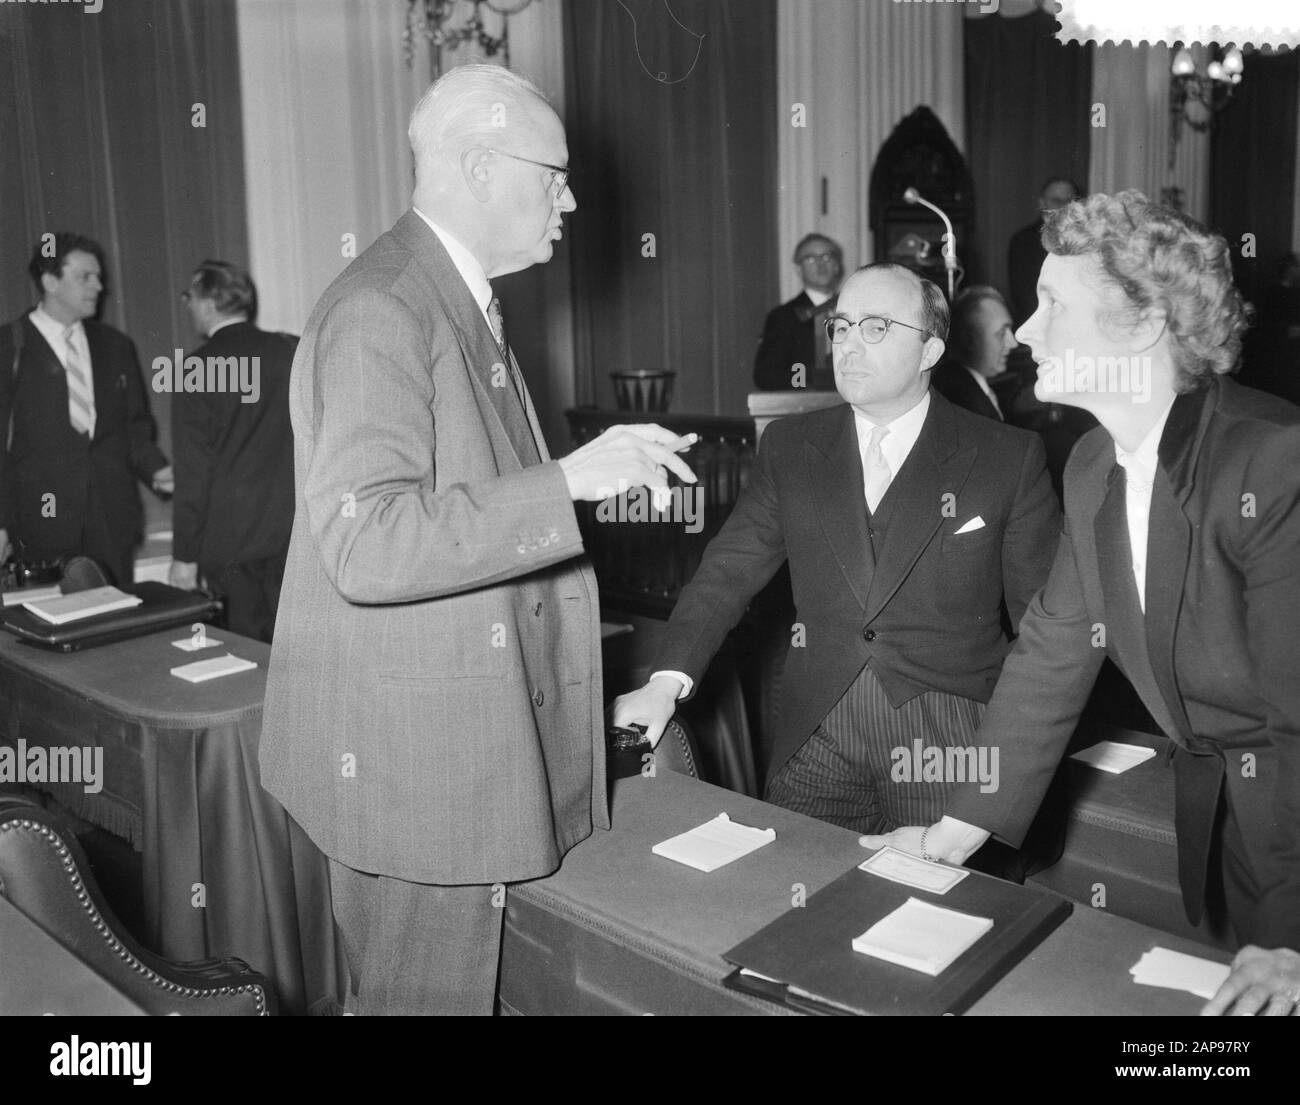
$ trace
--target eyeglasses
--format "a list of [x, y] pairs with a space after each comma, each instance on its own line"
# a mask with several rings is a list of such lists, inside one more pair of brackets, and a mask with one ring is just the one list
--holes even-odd
[[567, 186], [572, 169], [567, 166], [558, 166], [538, 161], [493, 148], [489, 148], [489, 152], [502, 155], [515, 160], [527, 163], [550, 170], [554, 175], [549, 186], [556, 198], [561, 195]]
[[901, 326], [919, 333], [928, 339], [929, 331], [892, 319], [875, 316], [866, 316], [855, 324], [843, 317], [834, 316], [826, 320], [824, 324], [828, 338], [833, 345], [841, 344], [846, 340], [851, 329], [856, 325], [862, 340], [868, 344], [879, 344], [894, 325]]
[[802, 265], [812, 262], [817, 263], [830, 262], [836, 260], [837, 258], [835, 253], [829, 251], [825, 252], [812, 254], [806, 254], [798, 259], [798, 264]]

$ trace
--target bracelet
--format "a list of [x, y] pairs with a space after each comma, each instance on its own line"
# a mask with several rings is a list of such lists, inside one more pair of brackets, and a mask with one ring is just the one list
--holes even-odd
[[931, 856], [926, 849], [926, 839], [930, 826], [926, 826], [922, 831], [920, 844], [921, 850], [921, 858], [927, 862], [935, 862], [934, 857]]

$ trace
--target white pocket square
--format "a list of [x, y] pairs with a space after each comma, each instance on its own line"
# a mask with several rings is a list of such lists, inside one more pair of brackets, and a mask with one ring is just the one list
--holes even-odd
[[977, 515], [959, 528], [954, 535], [960, 535], [976, 531], [984, 527], [985, 523], [981, 516]]

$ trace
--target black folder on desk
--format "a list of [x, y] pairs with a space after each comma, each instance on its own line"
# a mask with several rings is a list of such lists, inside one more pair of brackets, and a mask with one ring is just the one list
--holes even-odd
[[68, 652], [142, 635], [171, 626], [206, 621], [221, 609], [220, 603], [204, 594], [182, 590], [159, 582], [147, 581], [120, 589], [141, 598], [140, 605], [58, 625], [48, 622], [19, 605], [4, 608], [0, 616], [0, 627], [33, 645]]
[[[1071, 914], [1072, 904], [1054, 894], [973, 872], [945, 894], [935, 894], [854, 868], [723, 955], [739, 969], [726, 978], [725, 985], [809, 1012], [833, 1015], [938, 1015], [965, 1011]], [[956, 911], [993, 919], [993, 927], [936, 977], [855, 951], [851, 941], [912, 897]], [[742, 968], [767, 978], [744, 974]]]

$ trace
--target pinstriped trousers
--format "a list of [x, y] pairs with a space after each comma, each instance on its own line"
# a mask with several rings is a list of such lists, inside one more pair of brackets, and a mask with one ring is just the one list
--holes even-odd
[[[931, 824], [941, 818], [954, 783], [950, 780], [927, 782], [913, 777], [914, 742], [919, 740], [924, 747], [970, 746], [986, 707], [983, 703], [938, 691], [925, 691], [896, 708], [891, 705], [881, 685], [868, 664], [811, 736], [768, 781], [764, 800], [861, 833], [885, 833], [902, 826]], [[897, 748], [905, 751], [906, 770], [896, 770]]]

